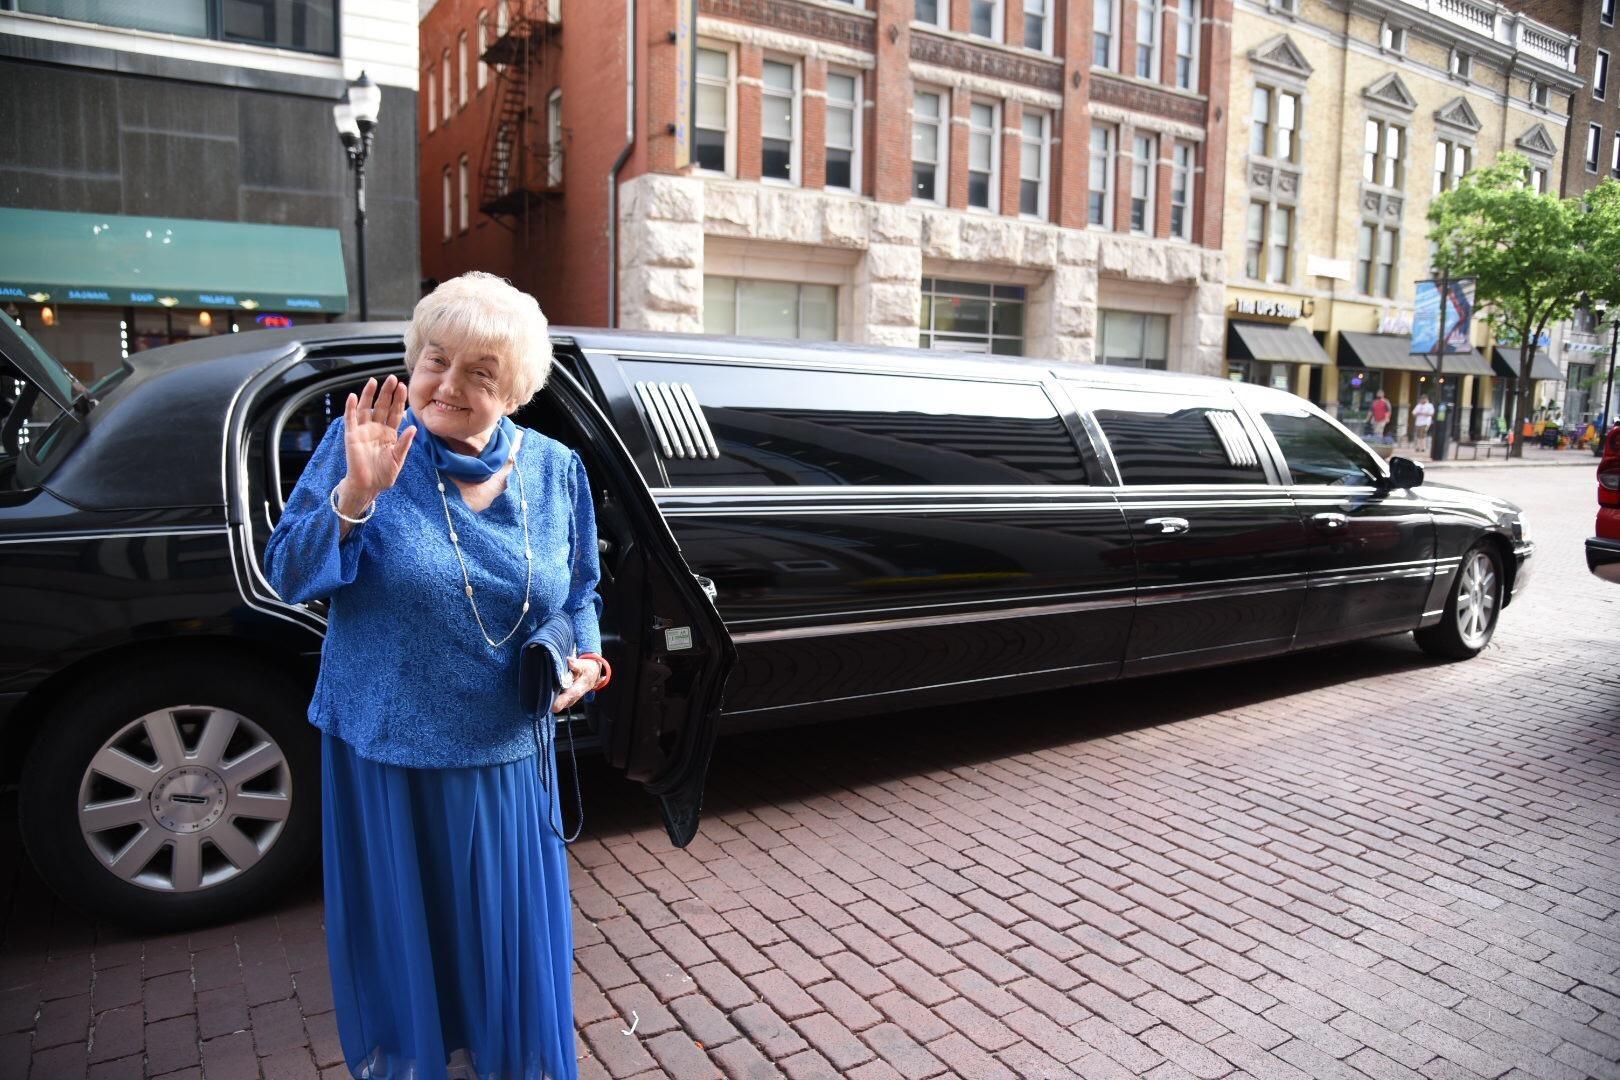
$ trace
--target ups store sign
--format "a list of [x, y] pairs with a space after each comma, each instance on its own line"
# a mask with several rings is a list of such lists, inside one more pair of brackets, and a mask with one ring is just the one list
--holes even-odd
[[1290, 321], [1301, 319], [1306, 314], [1300, 301], [1268, 299], [1264, 300], [1237, 298], [1231, 302], [1230, 314], [1250, 318], [1263, 318]]

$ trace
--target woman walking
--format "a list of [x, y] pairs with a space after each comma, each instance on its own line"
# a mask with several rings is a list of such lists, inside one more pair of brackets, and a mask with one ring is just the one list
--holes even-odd
[[326, 932], [340, 1039], [350, 1073], [364, 1078], [570, 1080], [577, 1076], [571, 991], [572, 943], [567, 868], [552, 760], [538, 759], [533, 720], [520, 703], [517, 663], [523, 644], [541, 623], [561, 611], [572, 625], [579, 656], [569, 661], [573, 679], [552, 704], [557, 713], [605, 685], [611, 670], [600, 655], [597, 538], [590, 488], [578, 453], [508, 418], [543, 386], [552, 364], [546, 321], [534, 299], [489, 274], [470, 273], [444, 283], [418, 303], [405, 338], [408, 383], [370, 380], [325, 433], [268, 542], [264, 563], [270, 583], [290, 602], [329, 599], [328, 629], [309, 717], [322, 734]]

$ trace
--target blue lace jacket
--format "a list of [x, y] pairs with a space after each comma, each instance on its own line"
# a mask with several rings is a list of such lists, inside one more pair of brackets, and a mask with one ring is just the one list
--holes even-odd
[[520, 616], [526, 574], [518, 470], [526, 490], [534, 567], [530, 609], [517, 631], [498, 649], [490, 649], [473, 618], [432, 468], [424, 455], [411, 450], [395, 486], [378, 498], [373, 516], [339, 540], [340, 521], [327, 500], [347, 469], [342, 419], [329, 426], [269, 539], [263, 562], [270, 585], [288, 602], [329, 599], [328, 628], [309, 716], [313, 725], [349, 743], [363, 758], [408, 767], [468, 767], [510, 762], [536, 753], [531, 715], [519, 700], [518, 660], [524, 644], [552, 613], [566, 611], [580, 652], [600, 651], [600, 577], [595, 516], [584, 466], [577, 451], [527, 428], [505, 491], [484, 512], [472, 513], [448, 478], [445, 494], [486, 629], [499, 642]]

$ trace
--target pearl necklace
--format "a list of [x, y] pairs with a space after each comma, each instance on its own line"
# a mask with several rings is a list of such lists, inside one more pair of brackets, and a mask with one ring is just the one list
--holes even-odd
[[435, 469], [438, 476], [437, 489], [440, 494], [450, 538], [461, 568], [465, 592], [481, 634], [491, 649], [498, 648], [512, 638], [525, 621], [531, 605], [533, 558], [528, 523], [526, 491], [523, 475], [514, 454], [512, 468], [518, 479], [520, 499], [520, 513], [524, 535], [524, 551], [527, 569], [525, 595], [519, 619], [510, 632], [497, 642], [491, 638], [482, 620], [475, 598], [466, 563], [459, 545], [459, 537], [452, 520], [447, 500], [444, 475]]

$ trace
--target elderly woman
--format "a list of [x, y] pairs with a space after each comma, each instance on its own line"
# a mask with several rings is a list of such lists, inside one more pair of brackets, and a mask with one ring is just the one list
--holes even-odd
[[558, 713], [605, 684], [611, 670], [600, 655], [597, 538], [589, 483], [577, 452], [508, 418], [543, 386], [552, 363], [546, 321], [534, 299], [488, 273], [470, 273], [444, 283], [418, 303], [405, 338], [407, 382], [370, 380], [325, 433], [268, 542], [264, 561], [270, 583], [290, 602], [329, 599], [329, 624], [309, 718], [322, 732], [326, 935], [340, 1038], [349, 1069], [357, 1077], [575, 1078], [571, 985], [572, 944], [568, 882], [554, 760], [519, 699], [518, 657], [539, 624], [563, 612], [577, 645], [570, 684], [552, 700]]

